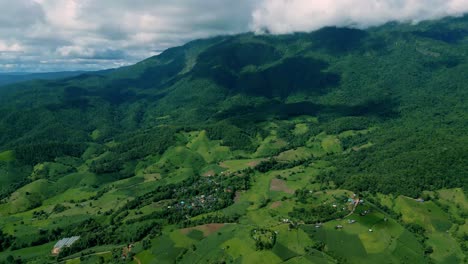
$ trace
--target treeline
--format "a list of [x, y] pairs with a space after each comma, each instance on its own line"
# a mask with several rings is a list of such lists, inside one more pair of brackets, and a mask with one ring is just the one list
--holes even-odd
[[[464, 176], [468, 170], [468, 153], [463, 145], [442, 141], [430, 141], [422, 135], [416, 137], [409, 135], [410, 140], [405, 140], [407, 144], [389, 142], [386, 144], [374, 136], [370, 139], [378, 141], [373, 147], [355, 152], [355, 150], [348, 155], [329, 157], [334, 163], [337, 170], [323, 177], [322, 181], [333, 181], [342, 187], [358, 191], [369, 191], [373, 193], [379, 192], [387, 194], [401, 194], [412, 197], [419, 197], [424, 190], [436, 190], [446, 188], [461, 187], [468, 191], [468, 179]], [[356, 142], [363, 142], [358, 138]]]
[[125, 169], [125, 164], [129, 165], [129, 162], [135, 161], [150, 155], [162, 154], [171, 146], [172, 146], [176, 143], [175, 135], [177, 131], [176, 128], [170, 127], [160, 127], [136, 133], [125, 134], [119, 138], [119, 143], [115, 146], [107, 148], [107, 153], [91, 162], [89, 169], [90, 171], [98, 174], [117, 173], [121, 174], [120, 178], [131, 176], [133, 172], [132, 168]]
[[29, 183], [31, 183], [31, 179], [25, 177], [28, 175], [22, 174], [24, 175], [19, 174], [18, 177], [20, 180], [16, 182], [10, 184], [6, 186], [1, 186], [0, 191], [0, 204], [1, 204], [3, 199], [8, 197], [11, 193], [15, 192], [16, 190]]
[[343, 217], [347, 214], [347, 211], [339, 210], [339, 208], [335, 208], [329, 205], [318, 205], [320, 206], [309, 208], [297, 207], [293, 208], [293, 211], [289, 213], [290, 218], [298, 219], [303, 221], [307, 224], [314, 224], [320, 222], [324, 222], [336, 219]]
[[16, 250], [35, 246], [42, 245], [51, 241], [54, 241], [59, 239], [61, 234], [63, 231], [63, 229], [58, 227], [59, 228], [47, 229], [39, 229], [36, 234], [36, 232], [31, 234], [31, 236], [27, 239], [19, 239], [15, 237], [10, 237], [10, 249], [12, 250]]
[[233, 150], [240, 150], [253, 151], [257, 148], [253, 144], [250, 135], [240, 128], [225, 121], [223, 121], [206, 127], [207, 134], [210, 140], [222, 140], [224, 145], [229, 146]]
[[119, 144], [110, 150], [121, 156], [125, 160], [136, 160], [152, 154], [161, 154], [175, 144], [175, 135], [178, 129], [168, 126], [159, 127], [144, 131], [130, 134], [125, 134], [119, 138]]
[[3, 233], [2, 229], [1, 231], [0, 229], [0, 252], [1, 252], [9, 248], [14, 240], [14, 237], [11, 236], [7, 234]]
[[328, 134], [338, 134], [345, 131], [352, 130], [363, 130], [368, 128], [376, 122], [367, 117], [361, 116], [348, 116], [346, 117], [342, 117], [338, 118], [325, 122], [320, 126], [322, 131], [324, 131]]
[[368, 134], [358, 134], [353, 136], [345, 137], [340, 139], [342, 145], [344, 149], [348, 149], [354, 147], [358, 147], [368, 143], [370, 138]]
[[263, 173], [274, 170], [282, 170], [296, 167], [303, 164], [311, 162], [314, 159], [312, 158], [305, 160], [298, 160], [290, 162], [280, 162], [273, 158], [263, 161], [262, 160], [259, 164], [254, 167], [254, 169], [262, 173]]
[[59, 142], [40, 142], [42, 143], [26, 144], [19, 145], [14, 148], [14, 152], [17, 159], [28, 165], [34, 165], [43, 162], [49, 161], [53, 161], [55, 158], [65, 156], [80, 157], [87, 147], [85, 143]]
[[65, 233], [62, 235], [66, 237], [80, 234], [80, 239], [75, 242], [70, 248], [63, 248], [59, 255], [59, 259], [83, 250], [97, 246], [102, 245], [129, 243], [139, 241], [146, 237], [151, 239], [161, 234], [162, 227], [158, 222], [154, 221], [139, 222], [130, 224], [110, 225], [102, 224], [93, 219], [90, 219], [69, 227]]
[[207, 224], [216, 223], [237, 223], [240, 217], [241, 216], [237, 214], [231, 215], [218, 214], [218, 213], [213, 215], [203, 216], [202, 218], [196, 219], [192, 219], [181, 222], [180, 226], [183, 228], [190, 227]]
[[115, 173], [121, 171], [123, 168], [125, 160], [115, 152], [110, 152], [105, 154], [104, 155], [104, 156], [97, 158], [99, 159], [95, 159], [90, 163], [89, 167], [89, 171], [94, 172], [92, 173], [100, 174]]
[[283, 124], [285, 123], [280, 123], [278, 128], [277, 131], [277, 136], [282, 139], [286, 141], [288, 143], [288, 147], [289, 149], [304, 146], [309, 139], [314, 136], [318, 135], [322, 131], [318, 125], [317, 126], [311, 125], [307, 125], [307, 130], [305, 133], [301, 134], [294, 134], [293, 132], [295, 127], [295, 123]]

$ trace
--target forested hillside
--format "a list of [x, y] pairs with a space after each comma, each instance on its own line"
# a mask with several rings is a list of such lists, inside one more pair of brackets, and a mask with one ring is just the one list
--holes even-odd
[[[267, 240], [272, 225], [253, 236], [258, 251], [272, 249], [276, 254], [271, 263], [310, 255], [314, 252], [328, 252], [323, 261], [358, 263], [364, 259], [386, 258], [403, 263], [462, 261], [466, 252], [466, 207], [465, 195], [468, 187], [468, 16], [425, 22], [415, 25], [391, 23], [366, 30], [330, 27], [313, 32], [284, 35], [262, 35], [246, 34], [198, 40], [169, 50], [134, 65], [114, 70], [105, 74], [89, 73], [58, 80], [38, 80], [0, 87], [0, 222], [1, 250], [9, 250], [0, 259], [25, 255], [31, 259], [38, 258], [20, 251], [39, 246], [45, 253], [58, 238], [86, 233], [77, 245], [61, 253], [60, 258], [95, 247], [112, 251], [121, 244], [143, 241], [136, 253], [156, 256], [165, 251], [150, 244], [157, 237], [168, 240], [166, 226], [188, 228], [207, 223], [235, 223], [249, 225], [261, 223], [260, 217], [250, 213], [269, 208], [272, 220], [284, 215], [293, 220], [289, 228], [298, 231], [310, 245], [304, 249], [289, 248], [279, 230], [278, 242]], [[402, 236], [414, 245], [413, 252], [392, 253], [386, 249], [371, 251], [360, 236], [369, 255], [347, 256], [324, 234], [314, 232], [307, 224], [332, 221], [347, 215], [325, 206], [309, 208], [305, 205], [325, 201], [337, 204], [353, 192], [369, 199], [371, 208], [394, 224], [392, 238]], [[209, 241], [214, 245], [229, 240], [220, 233], [217, 239], [206, 230], [186, 230], [191, 239], [165, 243], [175, 251], [163, 259], [186, 261], [206, 249], [194, 246], [211, 247], [194, 241]], [[406, 215], [415, 197], [435, 200], [427, 208], [440, 212], [432, 226]], [[457, 251], [443, 254], [435, 236], [443, 236], [452, 225], [458, 225], [450, 238]], [[457, 207], [447, 204], [448, 191], [461, 198]], [[251, 191], [266, 185], [273, 193], [257, 196]], [[234, 252], [228, 256], [212, 256], [207, 261], [236, 260]], [[240, 228], [228, 225], [225, 230]]]

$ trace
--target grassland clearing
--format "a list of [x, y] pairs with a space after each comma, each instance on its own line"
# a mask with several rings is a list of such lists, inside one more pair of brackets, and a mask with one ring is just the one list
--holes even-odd
[[427, 230], [431, 232], [439, 231], [444, 232], [450, 229], [452, 225], [448, 218], [448, 215], [433, 202], [431, 201], [423, 202], [419, 202], [413, 199], [406, 197], [401, 196], [396, 199], [395, 210], [401, 213], [403, 221], [410, 223], [414, 223], [418, 224], [422, 226]]
[[10, 162], [15, 160], [15, 156], [13, 151], [2, 151], [4, 152], [0, 152], [0, 162]]
[[280, 161], [287, 161], [304, 160], [308, 159], [312, 157], [313, 157], [314, 152], [310, 149], [306, 147], [301, 147], [297, 148], [285, 151], [276, 156], [276, 159]]
[[186, 235], [190, 233], [191, 231], [196, 230], [200, 231], [202, 232], [204, 237], [206, 237], [216, 232], [220, 229], [226, 225], [223, 223], [212, 223], [214, 224], [209, 224], [197, 226], [195, 227], [185, 228], [180, 230], [182, 233]]
[[297, 125], [296, 123], [293, 131], [294, 136], [295, 135], [302, 135], [308, 132], [309, 130], [308, 126], [306, 125], [308, 124], [302, 123], [298, 123]]
[[206, 131], [196, 131], [187, 133], [187, 137], [189, 142], [186, 145], [186, 147], [196, 152], [202, 156], [207, 163], [211, 163], [216, 162], [223, 160], [229, 159], [232, 155], [229, 147], [223, 146], [221, 145], [221, 141], [213, 141], [209, 140]]
[[18, 258], [25, 259], [37, 259], [38, 263], [45, 263], [49, 261], [49, 257], [50, 251], [53, 246], [56, 243], [55, 242], [49, 243], [37, 246], [21, 249], [17, 250], [0, 252], [0, 262], [4, 262], [9, 255], [14, 256], [16, 260]]
[[282, 205], [282, 202], [280, 201], [276, 201], [274, 202], [270, 205], [270, 209], [276, 209]]
[[219, 162], [219, 166], [229, 170], [229, 172], [239, 171], [245, 169], [254, 167], [259, 164], [259, 162], [263, 161], [265, 159], [243, 159], [239, 160], [227, 160], [220, 163]]
[[339, 139], [335, 136], [329, 135], [325, 135], [327, 136], [323, 136], [321, 144], [322, 147], [326, 153], [341, 153], [343, 150]]
[[290, 189], [286, 186], [286, 182], [280, 179], [277, 179], [275, 178], [271, 180], [270, 186], [270, 190], [273, 191], [277, 191], [284, 192], [288, 194], [293, 194], [294, 192], [294, 190]]

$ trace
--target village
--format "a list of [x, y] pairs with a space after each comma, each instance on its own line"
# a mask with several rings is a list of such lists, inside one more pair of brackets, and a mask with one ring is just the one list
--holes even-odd
[[[326, 219], [326, 222], [333, 220], [339, 220], [348, 218], [354, 214], [358, 206], [364, 204], [364, 200], [359, 198], [356, 194], [351, 194], [353, 195], [342, 202], [344, 203], [332, 202], [334, 203], [325, 202], [320, 206], [330, 207], [330, 203], [333, 209], [339, 212], [342, 211], [341, 216], [335, 219]], [[280, 218], [280, 224], [289, 224], [290, 228], [296, 228], [302, 224], [311, 224], [309, 219], [298, 219], [294, 220], [289, 218]], [[364, 216], [370, 213], [371, 209], [360, 211], [359, 215]], [[320, 228], [323, 226], [323, 222], [321, 221], [314, 224], [315, 228]], [[356, 219], [347, 219], [347, 224], [352, 224], [356, 223]], [[334, 229], [341, 229], [345, 226], [341, 225], [336, 225]], [[311, 190], [309, 193], [310, 194], [314, 193]], [[346, 211], [350, 212], [343, 215]], [[369, 232], [372, 232], [372, 229], [369, 229]], [[317, 214], [321, 214], [318, 211]]]

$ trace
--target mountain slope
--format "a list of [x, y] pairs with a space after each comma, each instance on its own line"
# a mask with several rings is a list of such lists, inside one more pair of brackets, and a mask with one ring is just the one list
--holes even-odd
[[[467, 17], [421, 23], [417, 25], [391, 24], [365, 30], [329, 27], [313, 32], [279, 36], [246, 34], [194, 41], [128, 67], [117, 69], [104, 75], [91, 73], [59, 80], [25, 82], [0, 88], [0, 166], [1, 197], [0, 214], [8, 226], [2, 231], [13, 237], [6, 247], [13, 252], [84, 232], [83, 242], [59, 257], [102, 245], [114, 246], [146, 239], [168, 245], [171, 256], [165, 260], [189, 260], [196, 255], [207, 261], [236, 260], [237, 252], [270, 258], [273, 262], [319, 258], [324, 262], [346, 259], [352, 263], [389, 258], [394, 262], [423, 262], [430, 258], [438, 262], [463, 260], [467, 245], [456, 240], [466, 234], [463, 191], [467, 189], [468, 103]], [[236, 242], [250, 236], [250, 225], [270, 236], [280, 217], [291, 219], [293, 232], [307, 243], [307, 248], [287, 248], [292, 238], [280, 236], [272, 251], [251, 252]], [[334, 228], [349, 206], [344, 203], [342, 213], [316, 202], [340, 204], [351, 196], [351, 191], [369, 200], [368, 208], [349, 213], [354, 217], [360, 212], [359, 224], [340, 235]], [[217, 238], [205, 229], [184, 231], [188, 238], [168, 230], [213, 223], [230, 223]], [[410, 199], [422, 197], [435, 199], [427, 205], [429, 221], [420, 222], [423, 212], [411, 213], [419, 205]], [[380, 245], [361, 230], [380, 229], [384, 222], [388, 224], [379, 235], [387, 238], [391, 246]], [[209, 249], [225, 242], [234, 248], [228, 255], [208, 255]], [[437, 241], [449, 229], [454, 231], [445, 239], [456, 246], [446, 255]], [[338, 242], [348, 235], [357, 247], [344, 251]], [[461, 197], [457, 207], [447, 206], [446, 192]], [[39, 239], [29, 236], [42, 224], [49, 228]], [[263, 237], [252, 243], [259, 250], [272, 244]], [[317, 233], [310, 225], [316, 222], [326, 222], [324, 230]], [[18, 230], [12, 224], [39, 218], [41, 223], [30, 222]], [[370, 209], [375, 210], [374, 220], [364, 217]], [[165, 251], [153, 246], [152, 257]], [[234, 238], [225, 234], [234, 230], [241, 235]], [[289, 232], [281, 226], [280, 234]], [[403, 247], [410, 244], [411, 252]]]
[[[93, 140], [90, 136], [94, 130], [100, 143], [132, 132], [160, 125], [198, 126], [202, 124], [215, 124], [223, 119], [242, 130], [249, 126], [244, 121], [255, 122], [304, 114], [318, 116], [323, 126], [347, 125], [355, 117], [362, 117], [367, 126], [375, 125], [384, 127], [373, 135], [371, 141], [380, 140], [379, 146], [395, 140], [395, 149], [391, 151], [392, 143], [381, 149], [397, 163], [400, 155], [409, 155], [420, 159], [428, 147], [439, 149], [440, 144], [450, 144], [444, 154], [435, 151], [432, 163], [445, 158], [454, 162], [453, 166], [433, 165], [462, 171], [455, 159], [467, 141], [462, 131], [466, 126], [466, 96], [465, 79], [460, 73], [466, 70], [466, 46], [463, 40], [454, 40], [461, 26], [454, 22], [453, 29], [447, 30], [444, 22], [423, 24], [415, 28], [390, 25], [366, 31], [334, 28], [326, 28], [314, 33], [283, 36], [263, 36], [245, 35], [196, 41], [181, 47], [171, 49], [156, 57], [151, 58], [136, 65], [118, 70], [108, 76], [83, 75], [59, 81], [41, 81], [4, 88], [1, 111], [3, 115], [0, 124], [3, 130], [0, 143], [5, 150], [28, 144], [40, 144], [44, 141], [71, 141], [82, 144]], [[370, 170], [386, 174], [378, 168], [369, 161]], [[411, 172], [402, 172], [401, 177], [414, 178]], [[439, 173], [457, 174], [456, 170]], [[238, 148], [255, 148], [247, 145]], [[442, 29], [446, 35], [438, 35]]]

